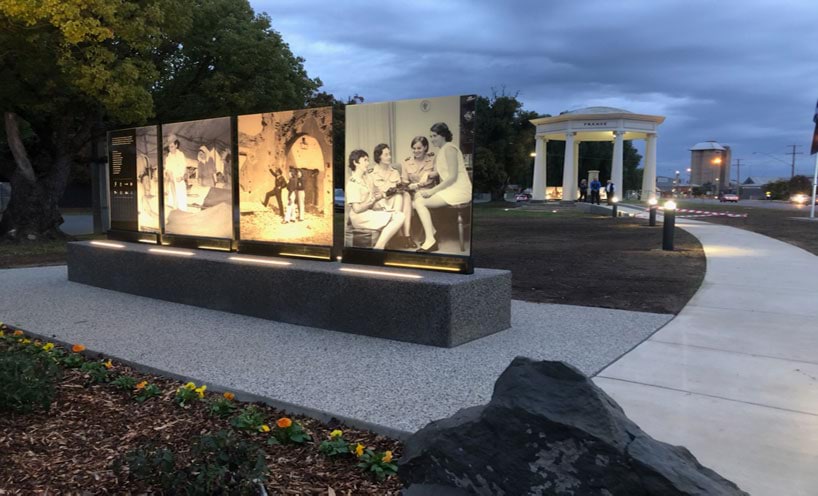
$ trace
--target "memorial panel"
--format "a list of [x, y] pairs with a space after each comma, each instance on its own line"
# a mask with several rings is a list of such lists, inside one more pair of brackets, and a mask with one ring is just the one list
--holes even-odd
[[[345, 178], [344, 259], [351, 250], [357, 262], [367, 258], [364, 250], [400, 253], [403, 261], [408, 254], [419, 254], [425, 264], [439, 256], [468, 258], [471, 252], [472, 170], [474, 147], [474, 109], [476, 96], [470, 95], [355, 105], [346, 107]], [[370, 256], [384, 264], [389, 265], [390, 256]]]
[[328, 107], [238, 116], [238, 139], [240, 218], [240, 240], [272, 243], [331, 246], [333, 241], [332, 130], [332, 109]]
[[164, 145], [163, 155], [164, 201], [164, 234], [229, 239], [233, 237], [233, 213], [232, 127], [230, 117], [218, 118], [161, 125]]

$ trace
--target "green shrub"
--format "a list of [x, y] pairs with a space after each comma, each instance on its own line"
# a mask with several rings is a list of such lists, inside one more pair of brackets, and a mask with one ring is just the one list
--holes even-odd
[[60, 368], [46, 355], [41, 353], [33, 354], [17, 349], [8, 349], [0, 352], [0, 410], [6, 410], [22, 412], [31, 411], [38, 407], [48, 410], [55, 396], [55, 383], [59, 379], [61, 372]]
[[255, 405], [250, 405], [241, 410], [239, 414], [231, 419], [230, 424], [234, 427], [241, 430], [254, 432], [259, 430], [264, 423], [264, 413], [259, 410]]
[[[193, 445], [189, 464], [183, 467], [176, 467], [176, 457], [173, 452], [167, 449], [145, 448], [133, 451], [125, 455], [124, 460], [131, 477], [160, 487], [164, 491], [170, 494], [203, 495], [220, 494], [258, 494], [258, 483], [263, 483], [267, 475], [267, 468], [263, 452], [257, 444], [242, 439], [234, 433], [227, 431], [220, 431], [214, 434], [202, 436], [195, 441]], [[121, 471], [121, 463], [114, 469]]]

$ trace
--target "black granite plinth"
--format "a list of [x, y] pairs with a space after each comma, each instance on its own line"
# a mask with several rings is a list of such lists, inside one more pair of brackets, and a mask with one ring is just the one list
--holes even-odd
[[[236, 253], [174, 248], [123, 242], [88, 242], [68, 243], [68, 280], [102, 288], [180, 303], [294, 324], [441, 347], [451, 347], [510, 328], [511, 272], [477, 268], [472, 275], [453, 274], [429, 271], [378, 267], [294, 259], [255, 257]], [[348, 269], [384, 273], [352, 272]], [[421, 276], [417, 278], [405, 278], [398, 275]], [[289, 265], [272, 265], [264, 261]]]

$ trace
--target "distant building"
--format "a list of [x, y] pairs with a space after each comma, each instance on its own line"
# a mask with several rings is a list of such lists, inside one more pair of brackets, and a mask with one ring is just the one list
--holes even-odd
[[708, 184], [712, 185], [714, 190], [723, 190], [729, 188], [731, 164], [731, 152], [729, 146], [720, 144], [714, 140], [698, 143], [691, 148], [691, 184], [700, 186]]
[[765, 185], [774, 182], [782, 180], [789, 180], [789, 178], [781, 177], [769, 177], [749, 176], [741, 183], [741, 199], [765, 199]]

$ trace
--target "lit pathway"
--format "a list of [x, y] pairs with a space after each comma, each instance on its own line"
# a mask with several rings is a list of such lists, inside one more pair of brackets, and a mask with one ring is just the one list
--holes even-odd
[[818, 495], [818, 257], [794, 246], [744, 230], [678, 218], [677, 224], [700, 239], [708, 259], [704, 284], [679, 315], [657, 333], [598, 374], [594, 381], [620, 403], [629, 417], [657, 439], [688, 447], [704, 465], [712, 468], [754, 495]]

